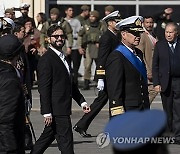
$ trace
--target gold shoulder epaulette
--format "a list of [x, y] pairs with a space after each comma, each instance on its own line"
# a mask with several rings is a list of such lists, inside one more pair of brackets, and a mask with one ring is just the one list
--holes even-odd
[[105, 70], [96, 70], [96, 74], [99, 75], [105, 75]]

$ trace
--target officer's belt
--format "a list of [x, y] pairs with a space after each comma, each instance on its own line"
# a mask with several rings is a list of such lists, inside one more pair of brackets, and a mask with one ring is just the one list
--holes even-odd
[[131, 51], [126, 47], [122, 45], [119, 45], [115, 50], [122, 53], [131, 63], [140, 73], [143, 77], [145, 81], [146, 83], [147, 81], [147, 76], [146, 69], [144, 65]]

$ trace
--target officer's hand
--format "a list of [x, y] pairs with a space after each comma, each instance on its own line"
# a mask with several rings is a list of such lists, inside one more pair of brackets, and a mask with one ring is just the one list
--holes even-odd
[[154, 87], [154, 90], [157, 92], [161, 92], [161, 87], [162, 86], [158, 85]]
[[104, 90], [104, 80], [102, 79], [98, 79], [98, 82], [97, 87], [98, 91], [100, 91]]
[[52, 116], [46, 116], [48, 117], [44, 117], [44, 122], [46, 126], [50, 126], [52, 122]]

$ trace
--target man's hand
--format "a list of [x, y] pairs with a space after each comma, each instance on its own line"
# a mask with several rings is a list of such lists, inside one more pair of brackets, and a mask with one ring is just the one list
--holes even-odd
[[70, 55], [72, 51], [71, 48], [67, 47], [66, 54], [69, 55]]
[[161, 92], [161, 87], [162, 86], [158, 85], [154, 87], [154, 90], [157, 92]]
[[91, 111], [90, 107], [89, 107], [86, 105], [84, 105], [83, 108], [83, 112], [85, 113], [89, 113]]
[[85, 49], [84, 48], [80, 48], [78, 49], [80, 54], [83, 55], [85, 54]]
[[46, 116], [48, 117], [44, 117], [44, 122], [46, 126], [50, 126], [52, 122], [52, 116]]
[[164, 10], [165, 14], [172, 14], [173, 13], [173, 9], [171, 8], [167, 8]]
[[104, 80], [102, 79], [98, 79], [98, 82], [97, 87], [98, 91], [100, 91], [104, 90]]

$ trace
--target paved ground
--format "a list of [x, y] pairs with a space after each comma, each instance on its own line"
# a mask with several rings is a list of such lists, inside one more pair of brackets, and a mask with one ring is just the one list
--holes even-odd
[[[78, 154], [112, 154], [110, 145], [107, 147], [102, 149], [98, 148], [97, 144], [96, 143], [96, 136], [103, 131], [104, 127], [108, 120], [108, 105], [106, 105], [96, 118], [94, 120], [90, 126], [89, 130], [88, 128], [88, 133], [90, 133], [94, 136], [91, 138], [84, 138], [80, 137], [80, 135], [75, 132], [74, 133], [74, 143], [75, 153]], [[38, 138], [43, 129], [43, 119], [39, 112], [39, 97], [36, 87], [33, 91], [33, 110], [31, 113], [31, 120], [33, 123], [36, 134], [37, 139]], [[81, 109], [74, 101], [73, 103], [73, 108], [72, 106], [73, 111], [72, 116], [72, 124], [74, 125], [81, 117], [83, 113], [82, 114]], [[89, 104], [92, 103], [97, 93], [96, 89], [94, 87], [91, 87], [91, 90], [86, 91], [82, 91], [86, 99]], [[45, 154], [56, 154], [60, 153], [58, 150], [56, 142], [54, 142], [45, 152]], [[169, 145], [169, 148], [170, 154], [180, 154], [180, 146], [178, 145]], [[160, 96], [158, 96], [153, 103], [151, 107], [152, 108], [158, 109], [162, 109], [161, 100], [160, 101]], [[91, 84], [92, 86], [95, 84]]]

